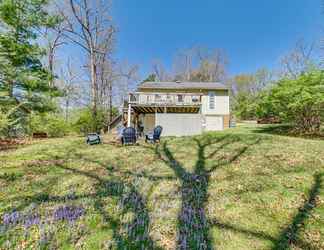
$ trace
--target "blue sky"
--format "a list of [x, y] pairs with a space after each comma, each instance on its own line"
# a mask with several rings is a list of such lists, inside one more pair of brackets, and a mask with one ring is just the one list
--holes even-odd
[[117, 56], [121, 59], [126, 59], [131, 63], [140, 65], [140, 75], [143, 79], [150, 71], [152, 60], [160, 59], [167, 68], [171, 68], [172, 59], [178, 50], [197, 45], [213, 48], [222, 48], [229, 57], [229, 74], [235, 74], [245, 72], [252, 72], [261, 67], [275, 68], [277, 64], [279, 57], [293, 47], [297, 40], [302, 39], [313, 41], [323, 36], [324, 22], [321, 13], [321, 0], [199, 0], [114, 0], [113, 5], [113, 16], [119, 30], [117, 41]]

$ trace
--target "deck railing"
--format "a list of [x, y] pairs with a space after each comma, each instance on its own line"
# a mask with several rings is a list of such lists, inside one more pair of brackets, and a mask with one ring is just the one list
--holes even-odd
[[138, 92], [134, 93], [130, 93], [129, 96], [129, 104], [144, 105], [166, 106], [170, 105], [183, 106], [190, 105], [192, 106], [201, 105], [201, 95], [197, 94], [181, 93], [153, 93]]

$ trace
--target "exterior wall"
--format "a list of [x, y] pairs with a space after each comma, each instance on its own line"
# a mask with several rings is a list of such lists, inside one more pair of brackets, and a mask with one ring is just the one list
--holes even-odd
[[[200, 114], [188, 113], [167, 113], [141, 114], [140, 118], [144, 126], [144, 133], [152, 132], [156, 125], [161, 125], [163, 128], [162, 136], [178, 136], [195, 135], [211, 129], [217, 130], [229, 128], [230, 117], [229, 96], [227, 90], [210, 90], [215, 93], [215, 108], [210, 110], [209, 103], [209, 91], [207, 90], [202, 91], [196, 90], [183, 90], [143, 89], [139, 89], [140, 91], [154, 94], [155, 93], [197, 93], [197, 95], [201, 95], [201, 109]], [[144, 102], [147, 100], [141, 100]]]
[[204, 130], [207, 131], [220, 131], [224, 129], [223, 124], [223, 116], [215, 115], [208, 115], [204, 117], [206, 118], [205, 119]]
[[203, 122], [203, 118], [201, 114], [180, 114], [157, 113], [156, 116], [156, 125], [159, 125], [163, 127], [162, 137], [163, 136], [189, 136], [194, 135], [201, 134], [203, 130], [202, 127]]
[[144, 128], [144, 133], [148, 133], [153, 131], [155, 126], [155, 114], [146, 114], [141, 116], [143, 117], [141, 118], [143, 122]]
[[229, 97], [227, 91], [215, 91], [215, 109], [210, 109], [209, 106], [209, 98], [208, 94], [203, 95], [202, 98], [202, 114], [207, 115], [229, 115], [230, 113], [229, 101]]
[[224, 114], [223, 119], [224, 124], [223, 125], [224, 129], [226, 129], [230, 127], [230, 115], [225, 115]]

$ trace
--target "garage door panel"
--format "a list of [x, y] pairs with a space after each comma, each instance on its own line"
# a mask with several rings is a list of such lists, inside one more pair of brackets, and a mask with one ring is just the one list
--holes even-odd
[[202, 116], [199, 114], [162, 114], [158, 113], [160, 114], [156, 114], [156, 125], [159, 125], [163, 127], [163, 130], [162, 135], [165, 136], [183, 136], [200, 134], [202, 131]]
[[218, 131], [223, 130], [223, 117], [221, 116], [206, 116], [206, 130], [209, 131]]

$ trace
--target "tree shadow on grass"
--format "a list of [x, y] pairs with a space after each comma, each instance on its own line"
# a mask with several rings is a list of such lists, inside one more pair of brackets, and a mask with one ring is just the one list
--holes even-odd
[[300, 208], [299, 208], [297, 213], [292, 220], [291, 223], [282, 230], [278, 237], [273, 237], [263, 232], [259, 232], [243, 228], [239, 226], [221, 222], [220, 220], [216, 219], [211, 220], [210, 224], [219, 228], [235, 232], [262, 239], [271, 241], [273, 244], [272, 250], [279, 250], [289, 249], [293, 246], [297, 247], [301, 249], [321, 249], [306, 242], [299, 238], [299, 233], [304, 226], [305, 223], [312, 211], [316, 206], [316, 200], [322, 187], [322, 183], [323, 173], [314, 175], [314, 182], [308, 194], [308, 198]]
[[[245, 145], [231, 155], [230, 159], [225, 159], [222, 157], [216, 160], [217, 163], [209, 169], [206, 168], [206, 160], [215, 156], [221, 150], [227, 146], [240, 140], [239, 137], [227, 136], [214, 139], [201, 140], [195, 139], [198, 149], [198, 159], [196, 162], [193, 173], [188, 172], [179, 161], [175, 159], [174, 155], [168, 147], [166, 141], [162, 145], [162, 150], [159, 145], [156, 148], [156, 155], [173, 170], [176, 176], [180, 179], [182, 184], [181, 189], [181, 194], [182, 204], [180, 212], [178, 216], [178, 224], [177, 249], [213, 249], [211, 242], [209, 230], [209, 223], [206, 217], [205, 208], [208, 198], [208, 187], [211, 173], [220, 167], [228, 165], [243, 155], [250, 146], [259, 143], [259, 139], [250, 145]], [[211, 145], [221, 143], [212, 153], [206, 155], [206, 148]]]
[[[132, 184], [119, 181], [109, 181], [102, 178], [95, 174], [68, 167], [63, 165], [58, 165], [58, 167], [77, 174], [82, 175], [97, 181], [95, 194], [91, 195], [95, 200], [95, 208], [103, 217], [105, 222], [111, 224], [114, 229], [113, 238], [114, 236], [115, 246], [119, 249], [159, 249], [154, 243], [149, 234], [150, 219], [145, 200], [144, 200], [141, 195]], [[133, 220], [131, 222], [124, 224], [110, 216], [105, 209], [105, 203], [102, 198], [109, 197], [119, 197], [119, 204], [122, 209], [122, 215], [131, 212], [134, 214]]]
[[319, 174], [314, 174], [314, 181], [313, 185], [308, 194], [308, 199], [304, 203], [298, 210], [298, 212], [293, 219], [290, 225], [283, 230], [278, 238], [274, 243], [274, 247], [271, 249], [289, 249], [290, 246], [295, 245], [304, 249], [313, 249], [315, 248], [310, 246], [306, 243], [299, 239], [299, 232], [304, 226], [306, 221], [310, 215], [312, 210], [316, 207], [316, 200], [322, 187], [322, 183], [323, 173]]
[[[106, 165], [100, 162], [85, 158], [74, 150], [69, 150], [64, 156], [60, 156], [48, 154], [49, 159], [55, 160], [55, 167], [74, 174], [84, 176], [95, 181], [95, 192], [78, 195], [51, 196], [48, 192], [43, 192], [30, 196], [21, 196], [16, 199], [24, 202], [14, 209], [16, 211], [21, 211], [31, 204], [41, 204], [45, 202], [52, 202], [57, 203], [74, 201], [87, 198], [94, 199], [94, 207], [103, 218], [107, 227], [112, 228], [114, 241], [109, 247], [120, 249], [161, 249], [154, 244], [149, 234], [150, 222], [149, 215], [145, 200], [132, 184], [121, 180], [121, 177], [114, 176], [114, 181], [108, 180], [98, 174], [89, 171], [85, 171], [75, 168], [70, 167], [65, 163], [69, 159], [81, 159], [86, 162], [91, 163], [95, 163], [107, 169]], [[122, 222], [114, 216], [111, 216], [105, 208], [106, 202], [103, 200], [108, 197], [113, 197], [117, 198], [121, 214], [133, 213], [132, 219], [128, 222]], [[58, 161], [58, 157], [66, 159]], [[57, 175], [54, 180], [57, 180]], [[53, 187], [56, 185], [49, 185]]]
[[292, 125], [284, 124], [271, 124], [267, 125], [264, 125], [257, 127], [254, 129], [253, 128], [253, 132], [263, 134], [278, 135], [282, 136], [297, 137], [307, 139], [323, 139], [324, 137], [324, 133], [323, 133], [316, 135], [307, 135], [299, 133], [295, 131], [293, 126]]
[[[231, 136], [225, 136], [220, 138], [210, 139], [206, 138], [196, 139], [198, 159], [195, 165], [193, 173], [187, 171], [180, 162], [176, 160], [166, 142], [154, 148], [156, 155], [171, 168], [182, 183], [181, 190], [182, 206], [178, 218], [178, 226], [177, 249], [212, 249], [209, 229], [214, 226], [223, 229], [270, 241], [273, 243], [273, 249], [287, 249], [294, 246], [304, 249], [315, 249], [317, 248], [301, 240], [298, 236], [299, 232], [312, 210], [316, 205], [316, 200], [322, 186], [322, 180], [323, 174], [314, 175], [314, 183], [309, 192], [308, 198], [293, 219], [290, 225], [285, 228], [277, 238], [263, 232], [250, 230], [237, 225], [222, 222], [218, 219], [208, 220], [205, 214], [205, 208], [208, 197], [208, 186], [211, 173], [219, 168], [230, 164], [244, 154], [248, 148], [261, 142], [257, 139], [249, 144], [245, 143], [233, 152], [230, 158], [220, 157], [213, 158], [218, 155], [219, 151], [236, 142], [242, 142], [240, 138]], [[37, 195], [28, 197], [24, 205], [31, 202], [41, 203], [45, 202], [64, 202], [86, 198], [94, 199], [94, 207], [103, 217], [107, 226], [110, 225], [113, 229], [113, 236], [116, 248], [121, 249], [158, 249], [149, 235], [149, 228], [150, 222], [145, 200], [132, 184], [121, 180], [125, 176], [132, 176], [133, 172], [120, 172], [121, 176], [117, 177], [115, 181], [109, 181], [97, 174], [69, 167], [64, 162], [57, 161], [56, 166], [66, 171], [95, 180], [95, 192], [71, 196], [61, 196]], [[133, 212], [134, 216], [130, 222], [124, 224], [106, 211], [104, 198], [117, 197], [123, 213]], [[72, 151], [67, 153], [64, 159], [81, 159], [86, 162], [99, 164], [106, 169], [109, 170], [105, 164], [85, 158]], [[165, 176], [150, 176], [146, 174], [134, 174], [134, 178], [145, 177], [152, 181], [158, 181]], [[210, 158], [215, 159], [216, 164], [207, 169], [206, 162]], [[213, 144], [217, 145], [215, 150], [207, 154], [207, 148]], [[49, 155], [50, 159], [57, 159], [57, 156]]]

